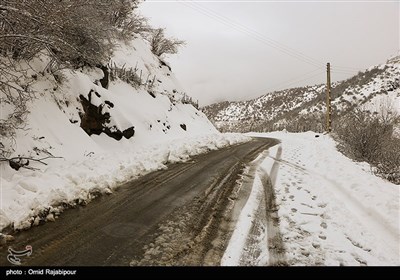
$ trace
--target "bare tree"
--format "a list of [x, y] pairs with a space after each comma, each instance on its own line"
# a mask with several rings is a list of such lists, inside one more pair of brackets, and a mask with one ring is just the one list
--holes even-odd
[[54, 73], [62, 67], [76, 68], [85, 65], [93, 66], [107, 63], [114, 47], [112, 38], [119, 37], [127, 38], [131, 33], [147, 31], [147, 24], [144, 18], [136, 14], [137, 5], [141, 0], [64, 0], [60, 1], [48, 0], [0, 0], [0, 99], [2, 114], [0, 120], [0, 156], [6, 158], [12, 153], [15, 142], [15, 129], [23, 129], [28, 109], [28, 103], [36, 96], [30, 88], [30, 83], [34, 80], [21, 65], [29, 65], [29, 61], [41, 52], [45, 53], [51, 60], [45, 70]]
[[11, 52], [15, 59], [28, 59], [45, 48], [57, 61], [64, 63], [68, 62], [76, 66], [83, 64], [95, 65], [103, 63], [108, 60], [113, 46], [110, 39], [121, 34], [127, 37], [129, 32], [145, 32], [147, 27], [145, 19], [135, 13], [139, 0], [89, 0], [81, 1], [65, 0], [61, 1], [47, 0], [1, 0], [0, 5], [0, 50], [3, 54]]
[[11, 57], [0, 57], [0, 108], [1, 112], [0, 123], [0, 157], [5, 157], [10, 155], [13, 151], [15, 143], [16, 129], [24, 129], [25, 118], [28, 113], [28, 103], [36, 97], [30, 88], [30, 84], [33, 82], [33, 78], [28, 78], [26, 72], [27, 74], [28, 69], [24, 69], [21, 65], [17, 64]]
[[163, 28], [157, 28], [159, 29], [154, 29], [150, 32], [150, 36], [149, 40], [151, 44], [152, 50], [153, 53], [159, 57], [164, 54], [176, 54], [178, 50], [179, 47], [184, 45], [185, 43], [186, 42], [173, 38], [166, 38], [165, 36], [165, 32]]
[[395, 106], [395, 101], [387, 96], [386, 97], [386, 98], [381, 99], [379, 104], [377, 104], [376, 112], [377, 112], [380, 119], [383, 123], [390, 124], [396, 124], [400, 122], [400, 117], [398, 112], [396, 111]]
[[109, 23], [115, 28], [115, 33], [117, 38], [126, 40], [138, 34], [144, 35], [146, 33], [150, 32], [151, 28], [148, 24], [147, 19], [142, 16], [136, 12], [139, 4], [142, 0], [101, 0], [100, 3], [102, 3], [102, 10], [105, 11], [105, 17], [108, 18]]
[[67, 62], [76, 65], [85, 63], [94, 65], [101, 62], [106, 59], [112, 46], [109, 39], [111, 30], [109, 23], [102, 17], [104, 12], [100, 8], [95, 0], [79, 1], [63, 1], [41, 0], [26, 1], [21, 0], [17, 1], [4, 1], [5, 5], [0, 5], [2, 28], [0, 38], [0, 48], [4, 53], [11, 52], [14, 59], [29, 59], [45, 48], [53, 58], [63, 63]]

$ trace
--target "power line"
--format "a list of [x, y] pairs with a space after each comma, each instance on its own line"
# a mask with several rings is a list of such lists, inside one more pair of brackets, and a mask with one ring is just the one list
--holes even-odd
[[212, 10], [206, 8], [198, 4], [190, 3], [209, 15], [213, 16], [220, 20], [225, 24], [231, 27], [236, 30], [246, 34], [268, 45], [273, 48], [274, 48], [291, 56], [310, 64], [317, 65], [323, 65], [320, 61], [305, 55], [278, 42], [272, 39], [267, 37], [259, 32], [249, 28], [223, 15], [221, 15]]
[[354, 73], [340, 72], [335, 71], [331, 71], [331, 73], [338, 74], [339, 75], [354, 76]]
[[[325, 64], [316, 59], [285, 45], [271, 38], [267, 37], [263, 34], [231, 19], [208, 8], [201, 5], [197, 3], [208, 3], [214, 1], [198, 1], [194, 0], [188, 1], [177, 0], [176, 2], [180, 3], [201, 13], [240, 32], [244, 33], [250, 36], [259, 41], [262, 41], [269, 46], [307, 63], [315, 65], [323, 65]], [[336, 65], [335, 68], [346, 70], [350, 70], [359, 71], [359, 68], [347, 66]], [[218, 2], [248, 2], [246, 1], [215, 1]], [[274, 1], [254, 1], [257, 2], [276, 2]], [[257, 36], [256, 39], [253, 35]], [[292, 0], [287, 2], [293, 2]]]
[[[325, 73], [323, 72], [325, 71], [321, 71], [311, 76], [306, 77], [302, 79], [294, 80], [293, 82], [287, 83], [284, 84], [284, 87], [287, 88], [292, 85], [297, 83], [311, 79], [318, 76]], [[277, 87], [276, 85], [275, 88]]]
[[344, 74], [349, 74], [353, 75], [357, 73], [360, 70], [342, 70], [331, 67], [332, 71], [332, 72]]
[[[290, 79], [279, 83], [259, 91], [257, 91], [257, 97], [253, 97], [256, 98], [262, 95], [269, 93], [273, 91], [277, 91], [278, 87], [286, 89], [290, 88], [291, 85], [307, 80], [311, 79], [320, 75], [325, 74], [325, 71], [323, 67], [318, 68], [306, 73]], [[256, 94], [252, 95], [250, 96], [256, 96]], [[316, 73], [314, 72], [319, 71]], [[311, 76], [309, 75], [312, 74]]]
[[[227, 3], [231, 2], [235, 3], [246, 2], [262, 3], [283, 2], [281, 1], [270, 1], [266, 0], [244, 1], [236, 0], [232, 1], [200, 0], [192, 0], [188, 1], [178, 0], [166, 1], [148, 0], [148, 2], [170, 2], [179, 3], [199, 12], [206, 16], [211, 18], [235, 30], [245, 34], [260, 42], [269, 46], [277, 50], [301, 61], [317, 67], [324, 65], [322, 62], [314, 58], [304, 54], [273, 39], [268, 37], [261, 33], [231, 19], [197, 3], [214, 3], [212, 2]], [[341, 66], [337, 65], [335, 66], [338, 70], [349, 71], [359, 71], [359, 68], [352, 67], [348, 66]], [[327, 1], [330, 2], [345, 2], [347, 1], [342, 1]], [[312, 1], [303, 1], [306, 2], [320, 2], [311, 0]], [[290, 3], [295, 1], [282, 1]], [[354, 2], [360, 2], [359, 0]]]
[[[174, 1], [194, 10], [206, 16], [235, 30], [245, 34], [262, 43], [296, 59], [317, 67], [317, 68], [310, 72], [301, 75], [300, 77], [307, 76], [301, 79], [297, 78], [282, 82], [262, 91], [268, 93], [272, 89], [284, 84], [287, 89], [289, 86], [299, 82], [311, 79], [325, 72], [320, 70], [325, 68], [323, 63], [316, 59], [302, 53], [279, 42], [267, 37], [263, 34], [231, 19], [205, 7], [196, 3], [197, 2], [213, 2], [211, 1], [186, 1], [178, 0]], [[342, 74], [350, 75], [360, 70], [354, 67], [342, 66], [335, 66], [332, 72]], [[312, 74], [317, 71], [319, 73]], [[313, 74], [312, 77], [308, 75]]]
[[349, 73], [349, 74], [358, 72], [355, 70], [342, 70], [333, 68], [333, 71], [344, 73]]
[[[249, 28], [223, 15], [219, 14], [214, 11], [195, 3], [195, 1], [177, 1], [180, 3], [203, 14], [204, 15], [213, 19], [235, 30], [245, 34], [260, 42], [269, 46], [279, 51], [304, 62], [310, 64], [314, 66], [320, 67], [323, 63], [292, 48], [286, 46], [272, 39], [265, 36], [259, 32]], [[342, 66], [337, 65], [333, 68], [335, 73], [350, 75], [353, 75], [360, 70], [354, 67]]]
[[[323, 68], [319, 68], [301, 75], [295, 78], [289, 79], [269, 87], [269, 89], [285, 86], [286, 87], [295, 83], [310, 79], [321, 74], [322, 73], [324, 73], [322, 69]], [[314, 72], [318, 71], [318, 73], [316, 73]], [[312, 76], [309, 75], [312, 74]]]
[[235, 30], [245, 34], [260, 42], [269, 46], [292, 57], [317, 67], [324, 65], [323, 63], [315, 59], [295, 50], [280, 43], [272, 39], [267, 37], [260, 33], [230, 19], [213, 11], [191, 1], [178, 1], [182, 4], [201, 13], [206, 16], [211, 18]]
[[335, 68], [346, 70], [357, 70], [358, 72], [359, 68], [346, 66], [335, 65]]

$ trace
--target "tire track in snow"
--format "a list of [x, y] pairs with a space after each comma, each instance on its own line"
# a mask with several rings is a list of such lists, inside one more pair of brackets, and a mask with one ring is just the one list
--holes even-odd
[[271, 169], [270, 172], [261, 167], [260, 169], [260, 173], [262, 184], [264, 188], [264, 192], [267, 226], [268, 247], [269, 255], [269, 259], [268, 264], [274, 266], [287, 265], [285, 254], [285, 250], [282, 238], [282, 235], [279, 229], [279, 223], [278, 208], [276, 204], [276, 195], [274, 187], [276, 181], [279, 168], [279, 161], [281, 157], [282, 153], [282, 147], [279, 145], [276, 156]]
[[[279, 229], [279, 218], [277, 215], [277, 209], [273, 184], [276, 180], [279, 167], [278, 161], [271, 161], [272, 165], [269, 172], [265, 169], [259, 167], [267, 156], [274, 158], [269, 155], [271, 151], [266, 151], [249, 165], [248, 175], [243, 179], [241, 190], [242, 202], [239, 200], [235, 207], [239, 209], [237, 217], [232, 218], [236, 226], [224, 255], [221, 261], [221, 265], [231, 266], [234, 265], [249, 266], [260, 265], [286, 265], [285, 256], [285, 250], [283, 245], [282, 236]], [[282, 151], [281, 147], [278, 147], [276, 158], [280, 158]], [[244, 203], [242, 198], [251, 190]]]

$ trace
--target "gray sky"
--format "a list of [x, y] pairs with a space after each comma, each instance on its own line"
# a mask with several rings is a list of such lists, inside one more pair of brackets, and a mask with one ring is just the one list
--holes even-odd
[[179, 55], [169, 56], [166, 60], [170, 62], [175, 74], [187, 93], [204, 105], [225, 100], [244, 100], [256, 97], [271, 91], [291, 87], [325, 82], [326, 78], [325, 68], [326, 62], [332, 63], [332, 80], [342, 80], [361, 70], [373, 65], [385, 62], [387, 58], [397, 53], [400, 47], [399, 22], [400, 2], [346, 2], [332, 1], [328, 2], [316, 1], [301, 2], [291, 1], [278, 2], [266, 1], [172, 1], [148, 0], [142, 4], [140, 9], [154, 27], [165, 27], [167, 34], [186, 41], [186, 46], [180, 49]]

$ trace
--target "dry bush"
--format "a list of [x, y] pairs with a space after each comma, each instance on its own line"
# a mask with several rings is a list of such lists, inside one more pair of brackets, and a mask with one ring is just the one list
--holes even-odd
[[153, 29], [150, 33], [148, 37], [148, 39], [150, 42], [152, 49], [152, 51], [155, 55], [160, 56], [164, 54], [176, 54], [178, 50], [179, 47], [185, 44], [185, 42], [174, 38], [167, 38], [165, 37], [165, 33], [163, 28], [159, 28], [157, 29]]
[[25, 120], [28, 113], [28, 103], [36, 97], [30, 88], [33, 78], [28, 78], [27, 73], [28, 69], [24, 69], [19, 65], [17, 65], [13, 59], [0, 57], [0, 108], [1, 112], [0, 125], [0, 157], [7, 157], [13, 152], [15, 144], [16, 129], [23, 129], [25, 124]]
[[93, 0], [77, 1], [67, 0], [63, 1], [43, 0], [1, 0], [0, 5], [0, 52], [4, 55], [11, 55], [15, 59], [29, 59], [45, 48], [52, 57], [61, 63], [69, 63], [75, 68], [86, 64], [94, 66], [106, 62], [109, 58], [113, 47], [112, 38], [117, 37], [129, 37], [128, 32], [145, 32], [147, 25], [146, 20], [135, 13], [139, 0]]
[[376, 174], [383, 177], [396, 184], [400, 184], [400, 140], [393, 136], [393, 127], [399, 123], [399, 117], [393, 109], [393, 103], [384, 100], [380, 105], [377, 111], [372, 113], [366, 110], [356, 109], [343, 116], [336, 122], [335, 131], [335, 135], [339, 143], [338, 146], [339, 150], [348, 156], [358, 161], [366, 161], [372, 165]]
[[114, 64], [110, 63], [109, 66], [110, 76], [110, 80], [113, 81], [117, 79], [118, 78], [125, 82], [126, 82], [132, 85], [136, 89], [143, 85], [142, 79], [141, 76], [141, 71], [139, 76], [138, 72], [139, 74], [137, 67], [133, 68], [131, 67], [126, 69], [124, 64], [122, 67], [118, 67], [114, 62]]
[[375, 172], [379, 175], [388, 180], [396, 184], [400, 184], [400, 139], [393, 137], [386, 140], [383, 144], [380, 156], [377, 159]]
[[181, 100], [182, 104], [190, 104], [197, 109], [199, 109], [199, 104], [197, 99], [195, 102], [193, 98], [189, 96], [188, 96], [185, 92]]
[[388, 135], [391, 131], [391, 127], [382, 123], [376, 116], [361, 110], [357, 109], [352, 111], [340, 119], [335, 128], [335, 132], [338, 136], [340, 140], [342, 150], [353, 158], [360, 161], [366, 161], [370, 162], [374, 160], [381, 149], [381, 146], [383, 137], [388, 137]]
[[54, 58], [63, 63], [68, 62], [78, 66], [83, 63], [94, 65], [99, 63], [106, 59], [109, 54], [111, 44], [109, 40], [110, 36], [111, 26], [104, 18], [104, 11], [101, 10], [102, 6], [97, 3], [93, 0], [89, 0], [84, 2], [76, 1], [63, 1], [41, 0], [25, 1], [21, 0], [17, 1], [12, 1], [6, 0], [0, 5], [1, 17], [0, 17], [2, 33], [1, 36], [0, 50], [7, 55], [11, 52], [13, 59], [30, 59], [40, 51], [46, 49]]

